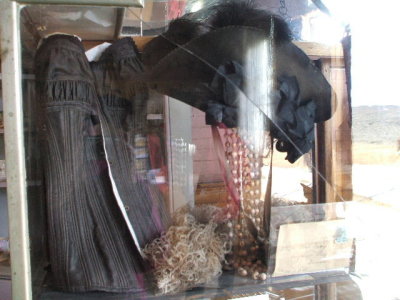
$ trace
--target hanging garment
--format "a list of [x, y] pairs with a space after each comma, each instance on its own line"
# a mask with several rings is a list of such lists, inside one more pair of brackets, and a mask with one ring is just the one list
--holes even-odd
[[106, 155], [112, 181], [115, 186], [115, 192], [117, 199], [121, 201], [133, 230], [135, 242], [140, 249], [166, 229], [164, 225], [168, 223], [167, 215], [159, 189], [148, 181], [147, 175], [149, 158], [147, 147], [146, 124], [146, 107], [148, 96], [147, 86], [141, 82], [132, 81], [132, 76], [143, 71], [136, 47], [131, 38], [125, 38], [117, 41], [104, 51], [99, 61], [91, 64], [95, 80], [96, 91], [98, 95], [99, 115]]
[[[35, 65], [37, 96], [40, 103], [43, 157], [45, 167], [48, 226], [48, 240], [51, 269], [54, 287], [64, 291], [92, 291], [97, 290], [114, 292], [141, 291], [144, 287], [143, 282], [146, 272], [141, 255], [141, 248], [164, 231], [169, 222], [161, 194], [156, 186], [150, 184], [146, 177], [147, 168], [145, 111], [147, 92], [146, 87], [125, 80], [126, 76], [142, 72], [137, 50], [131, 39], [120, 40], [106, 50], [98, 62], [90, 66], [86, 58], [83, 47], [77, 38], [64, 35], [56, 35], [45, 39], [36, 54]], [[142, 149], [142, 157], [134, 154], [138, 143]], [[137, 167], [140, 160], [144, 163]]]

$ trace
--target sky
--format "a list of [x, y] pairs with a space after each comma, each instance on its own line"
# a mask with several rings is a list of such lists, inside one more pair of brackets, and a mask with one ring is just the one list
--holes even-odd
[[[319, 13], [312, 21], [312, 32], [302, 32], [302, 36], [305, 40], [309, 40], [325, 44], [336, 44], [340, 42], [344, 34], [345, 25], [349, 23], [352, 37], [352, 70], [352, 106], [375, 105], [400, 105], [400, 94], [397, 90], [400, 85], [400, 77], [399, 73], [400, 67], [400, 22], [398, 16], [400, 1], [390, 0], [382, 0], [378, 1], [368, 0], [320, 0], [331, 11], [331, 16]], [[314, 6], [310, 0], [308, 4]]]
[[400, 25], [398, 14], [400, 6], [400, 2], [392, 0], [375, 1], [369, 0], [365, 1], [347, 0], [324, 0], [323, 2], [331, 9], [334, 19], [343, 23], [350, 23], [352, 38], [352, 103], [354, 106], [367, 105], [400, 105], [400, 94], [397, 89], [400, 87], [400, 60], [399, 56], [400, 50]]

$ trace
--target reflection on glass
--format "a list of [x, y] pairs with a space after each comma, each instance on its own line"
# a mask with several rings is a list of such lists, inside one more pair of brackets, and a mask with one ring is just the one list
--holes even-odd
[[[397, 268], [399, 247], [395, 241], [399, 206], [396, 201], [400, 192], [398, 181], [400, 144], [399, 108], [397, 99], [390, 86], [396, 86], [395, 75], [383, 76], [389, 62], [385, 56], [376, 59], [383, 43], [371, 42], [371, 35], [363, 33], [363, 26], [370, 27], [367, 16], [349, 17], [344, 1], [257, 1], [260, 7], [281, 15], [288, 23], [298, 47], [314, 60], [320, 60], [320, 68], [330, 84], [336, 102], [332, 118], [316, 127], [314, 147], [293, 164], [288, 163], [285, 153], [274, 151], [271, 170], [271, 145], [266, 117], [273, 114], [270, 101], [276, 88], [273, 83], [274, 69], [268, 67], [273, 63], [274, 55], [270, 41], [252, 45], [245, 54], [244, 73], [251, 78], [243, 87], [244, 96], [238, 107], [238, 121], [233, 128], [212, 128], [206, 120], [210, 113], [198, 104], [203, 100], [195, 94], [183, 100], [151, 91], [140, 111], [146, 126], [146, 131], [134, 136], [129, 130], [118, 135], [115, 149], [108, 149], [108, 156], [101, 165], [109, 176], [115, 170], [113, 164], [121, 155], [114, 154], [124, 149], [127, 159], [118, 165], [140, 171], [140, 179], [123, 176], [141, 189], [148, 183], [156, 189], [149, 192], [152, 196], [146, 197], [134, 205], [121, 205], [117, 208], [126, 216], [144, 207], [153, 217], [158, 213], [152, 200], [155, 194], [171, 213], [185, 207], [173, 222], [192, 222], [204, 229], [206, 224], [220, 229], [217, 235], [202, 236], [207, 247], [222, 243], [221, 262], [227, 253], [223, 276], [218, 280], [207, 282], [205, 290], [188, 290], [188, 295], [215, 293], [216, 288], [236, 290], [246, 286], [254, 292], [281, 284], [281, 289], [273, 291], [288, 298], [292, 295], [315, 296], [322, 288], [292, 288], [300, 281], [334, 277], [328, 265], [335, 255], [325, 257], [321, 275], [310, 274], [311, 270], [295, 272], [279, 260], [280, 278], [274, 278], [275, 251], [290, 252], [278, 245], [281, 232], [295, 232], [309, 243], [311, 237], [303, 231], [308, 226], [296, 223], [319, 223], [310, 230], [334, 231], [334, 241], [345, 250], [346, 265], [339, 268], [347, 282], [336, 285], [338, 296], [350, 287], [355, 299], [391, 299], [398, 296], [394, 272]], [[29, 6], [22, 10], [23, 71], [27, 77], [23, 79], [25, 140], [30, 218], [31, 236], [32, 270], [43, 270], [47, 263], [46, 197], [50, 192], [43, 179], [43, 152], [39, 151], [41, 130], [37, 111], [41, 109], [32, 74], [36, 71], [33, 62], [41, 38], [58, 31], [80, 36], [86, 50], [104, 41], [112, 42], [118, 29], [115, 23], [118, 13], [114, 8], [59, 6]], [[210, 1], [148, 1], [144, 8], [129, 8], [125, 10], [120, 36], [135, 37], [139, 50], [144, 51], [141, 36], [151, 36], [164, 32], [172, 20], [190, 11], [194, 20], [203, 21], [210, 17], [203, 13]], [[274, 175], [271, 187], [272, 215], [271, 236], [267, 236], [263, 219], [270, 172]], [[343, 36], [354, 33], [351, 76], [341, 44]], [[218, 78], [229, 86], [231, 78], [228, 72], [217, 74], [227, 66], [238, 67], [231, 62], [212, 65], [214, 79]], [[222, 270], [206, 264], [190, 265], [194, 258], [185, 260], [187, 270], [210, 270], [219, 276]], [[131, 87], [137, 78], [115, 79], [115, 86]], [[163, 255], [167, 252], [164, 237], [151, 246]], [[193, 49], [187, 48], [186, 41], [177, 47], [174, 40], [173, 47], [195, 56]], [[125, 118], [117, 127], [133, 129], [134, 118], [127, 123]], [[184, 288], [163, 284], [162, 291], [178, 291]], [[104, 144], [114, 138], [103, 126]], [[4, 197], [0, 195], [0, 214], [4, 216]], [[178, 96], [189, 86], [184, 84], [174, 91]], [[200, 254], [207, 248], [203, 246], [189, 250]], [[346, 220], [346, 224], [338, 224], [318, 222]], [[317, 246], [325, 247], [329, 243], [313, 240]], [[188, 77], [197, 69], [194, 63], [189, 68]], [[314, 247], [300, 258], [307, 258], [307, 253], [318, 253]], [[174, 257], [172, 266], [179, 266], [179, 258]], [[174, 76], [167, 67], [165, 79]], [[357, 276], [350, 282], [349, 269]], [[183, 245], [197, 246], [192, 239]], [[213, 59], [215, 47], [207, 53]], [[294, 245], [291, 258], [298, 254]], [[201, 205], [211, 205], [213, 209], [207, 210]], [[91, 133], [98, 133], [101, 128], [95, 127]], [[187, 272], [185, 280], [195, 273]], [[189, 283], [183, 287], [188, 289], [194, 284]], [[329, 10], [330, 16], [318, 3]], [[205, 86], [192, 85], [200, 90]], [[351, 82], [353, 92], [348, 93]], [[59, 136], [60, 144], [66, 140]], [[114, 191], [119, 183], [114, 181]], [[183, 102], [194, 104], [192, 108]], [[181, 275], [177, 267], [173, 270]], [[360, 287], [362, 296], [355, 283]]]

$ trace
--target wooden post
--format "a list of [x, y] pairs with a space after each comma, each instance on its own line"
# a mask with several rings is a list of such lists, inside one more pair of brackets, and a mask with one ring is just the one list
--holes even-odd
[[326, 178], [325, 187], [325, 202], [346, 201], [352, 199], [352, 144], [350, 114], [350, 109], [347, 95], [347, 91], [345, 75], [344, 62], [341, 57], [335, 57], [328, 59], [323, 59], [322, 68], [323, 72], [331, 84], [335, 94], [336, 104], [335, 110], [332, 118], [323, 124], [324, 136], [324, 141], [318, 141], [319, 147], [325, 149], [318, 149], [324, 153], [325, 159], [324, 165]]

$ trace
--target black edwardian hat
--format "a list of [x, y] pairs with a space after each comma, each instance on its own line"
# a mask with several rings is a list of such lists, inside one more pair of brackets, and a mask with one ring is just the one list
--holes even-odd
[[[149, 69], [147, 80], [152, 88], [206, 112], [206, 122], [212, 125], [223, 123], [230, 128], [238, 126], [239, 109], [243, 101], [252, 102], [271, 122], [266, 123], [273, 137], [277, 139], [277, 150], [289, 153], [286, 158], [292, 163], [311, 149], [314, 138], [313, 130], [315, 122], [321, 122], [330, 118], [332, 111], [331, 88], [321, 72], [303, 52], [291, 42], [290, 32], [285, 22], [278, 17], [267, 12], [255, 9], [247, 3], [232, 2], [211, 8], [208, 17], [199, 21], [194, 14], [186, 15], [172, 22], [166, 33], [153, 39], [144, 49], [143, 58]], [[265, 93], [265, 99], [252, 99], [248, 92], [253, 89], [263, 88], [261, 82], [265, 73], [260, 65], [270, 70], [268, 80], [272, 80], [273, 93]], [[249, 65], [254, 66], [253, 71], [249, 72]], [[269, 109], [265, 106], [263, 102], [269, 102]], [[265, 51], [254, 51], [254, 49], [264, 49]]]

